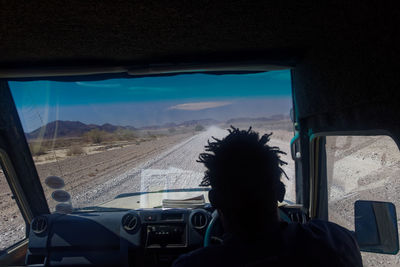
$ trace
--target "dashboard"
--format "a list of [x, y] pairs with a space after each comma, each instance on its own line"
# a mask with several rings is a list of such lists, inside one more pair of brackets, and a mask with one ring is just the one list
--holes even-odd
[[53, 214], [36, 217], [32, 222], [30, 227], [28, 251], [26, 261], [27, 266], [69, 266], [73, 265], [112, 266], [153, 266], [168, 266], [181, 254], [202, 246], [206, 228], [211, 218], [211, 212], [204, 209], [152, 209], [150, 210], [141, 210], [102, 212], [94, 212], [67, 214]]
[[[113, 211], [82, 212], [69, 214], [51, 214], [39, 216], [34, 219], [30, 226], [28, 249], [26, 259], [26, 265], [31, 266], [169, 266], [180, 255], [203, 246], [204, 237], [208, 225], [212, 217], [210, 209], [196, 208], [198, 209], [153, 209]], [[285, 207], [285, 213], [290, 220], [302, 222], [305, 218], [303, 213], [296, 207]]]

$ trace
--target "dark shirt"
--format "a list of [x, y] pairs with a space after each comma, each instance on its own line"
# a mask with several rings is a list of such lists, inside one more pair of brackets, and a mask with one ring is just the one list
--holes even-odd
[[[355, 239], [350, 231], [334, 223], [317, 220], [313, 220], [306, 224], [281, 222], [280, 231], [268, 238], [256, 238], [251, 242], [243, 242], [233, 236], [225, 239], [223, 244], [215, 246], [198, 249], [179, 257], [173, 264], [174, 267], [189, 266], [200, 266], [204, 267], [221, 266], [277, 266], [281, 267], [286, 266], [333, 266], [337, 267], [342, 266], [362, 266], [362, 261], [359, 249]], [[253, 235], [257, 236], [256, 230]]]

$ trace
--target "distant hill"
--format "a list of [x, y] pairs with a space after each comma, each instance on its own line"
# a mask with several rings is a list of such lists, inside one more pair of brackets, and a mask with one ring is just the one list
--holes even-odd
[[219, 121], [212, 119], [202, 119], [198, 120], [195, 120], [185, 121], [181, 123], [168, 123], [161, 125], [146, 126], [139, 129], [150, 130], [152, 130], [164, 128], [178, 127], [182, 126], [186, 127], [199, 125], [206, 126], [214, 125], [220, 123]]
[[289, 120], [291, 118], [287, 115], [280, 114], [278, 115], [273, 115], [269, 117], [250, 118], [234, 118], [227, 121], [225, 122], [228, 124], [241, 123], [246, 122], [244, 123], [251, 122], [268, 122], [285, 120]]
[[[62, 138], [67, 138], [80, 137], [91, 130], [96, 129], [110, 133], [112, 133], [119, 129], [126, 130], [152, 130], [175, 127], [187, 127], [199, 125], [209, 126], [218, 124], [222, 122], [212, 119], [202, 119], [198, 120], [192, 120], [179, 123], [168, 123], [161, 125], [149, 126], [138, 128], [131, 126], [118, 126], [107, 123], [102, 125], [90, 124], [86, 124], [79, 121], [63, 121], [59, 120], [51, 122], [33, 131], [26, 134], [27, 139], [36, 139], [39, 137], [46, 139], [52, 139], [53, 137]], [[226, 121], [226, 123], [231, 124], [246, 122], [268, 122], [289, 119], [289, 117], [285, 115], [274, 115], [269, 117], [255, 118], [236, 118]]]
[[185, 127], [192, 126], [200, 125], [205, 126], [209, 126], [214, 125], [220, 123], [219, 121], [212, 119], [203, 119], [199, 120], [196, 120], [186, 121], [182, 123], [179, 124], [179, 126], [187, 126]]
[[89, 124], [85, 124], [79, 121], [63, 121], [57, 120], [59, 121], [54, 121], [47, 124], [31, 132], [26, 134], [27, 139], [35, 139], [39, 137], [39, 136], [45, 139], [50, 139], [56, 136], [58, 138], [75, 137], [79, 137], [91, 130], [96, 129], [110, 133], [115, 131], [119, 129], [125, 129], [134, 130], [135, 128], [131, 126], [116, 126], [108, 123], [101, 125]]
[[[90, 124], [86, 124], [79, 121], [64, 121], [58, 120], [49, 123], [31, 132], [25, 134], [28, 139], [36, 139], [40, 136], [42, 138], [47, 139], [51, 139], [56, 136], [58, 138], [67, 138], [80, 137], [91, 130], [96, 129], [110, 133], [112, 133], [119, 129], [126, 130], [139, 130], [132, 126], [118, 126], [107, 123], [102, 125]], [[194, 126], [199, 124], [205, 126], [207, 126], [218, 123], [218, 121], [210, 119], [204, 119], [200, 120], [196, 120], [188, 121], [178, 124], [174, 123], [169, 123], [161, 125], [151, 126], [147, 126], [138, 129], [142, 130], [154, 130], [158, 129], [175, 127], [184, 126]]]

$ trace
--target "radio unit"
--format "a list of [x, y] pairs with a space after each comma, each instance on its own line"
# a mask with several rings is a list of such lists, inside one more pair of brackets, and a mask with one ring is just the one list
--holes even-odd
[[147, 225], [146, 234], [145, 247], [164, 247], [168, 246], [181, 247], [186, 245], [186, 233], [184, 224], [175, 224], [163, 225], [158, 224], [156, 225]]

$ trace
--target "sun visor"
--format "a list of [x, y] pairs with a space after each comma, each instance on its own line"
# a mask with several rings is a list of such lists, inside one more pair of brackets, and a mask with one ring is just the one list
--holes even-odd
[[0, 78], [17, 81], [40, 80], [70, 81], [68, 80], [80, 81], [101, 80], [113, 78], [135, 78], [153, 76], [170, 76], [182, 74], [198, 73], [202, 73], [218, 75], [229, 74], [239, 74], [256, 73], [277, 70], [284, 70], [292, 67], [286, 64], [281, 65], [254, 61], [248, 62], [233, 62], [211, 63], [207, 64], [199, 63], [165, 64], [155, 64], [132, 66], [95, 67], [79, 67], [25, 68], [0, 70]]
[[399, 133], [400, 117], [400, 110], [398, 102], [400, 98], [400, 92], [394, 84], [395, 80], [384, 80], [383, 77], [377, 77], [379, 73], [372, 76], [357, 70], [348, 75], [344, 69], [328, 69], [329, 65], [322, 65], [318, 68], [309, 65], [307, 66], [299, 64], [292, 72], [293, 94], [297, 119], [301, 122], [306, 123], [311, 132], [337, 132], [350, 131], [355, 132], [368, 130], [382, 133], [386, 131], [393, 133]]

